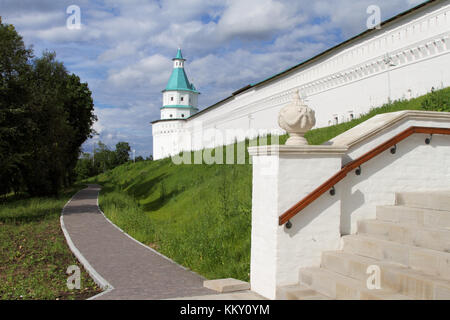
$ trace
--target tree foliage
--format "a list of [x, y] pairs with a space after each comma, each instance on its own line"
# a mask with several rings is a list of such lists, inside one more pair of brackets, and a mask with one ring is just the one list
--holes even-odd
[[116, 144], [116, 164], [119, 165], [124, 163], [128, 161], [130, 156], [129, 155], [130, 151], [131, 153], [131, 149], [128, 143], [126, 142], [120, 142]]
[[[103, 173], [131, 160], [129, 154], [131, 150], [130, 146], [128, 142], [118, 142], [115, 147], [115, 150], [110, 150], [107, 145], [100, 141], [95, 147], [93, 154], [83, 153], [78, 162], [75, 170], [77, 179], [80, 180]], [[144, 161], [143, 157], [137, 156], [135, 161]]]
[[61, 187], [66, 186], [73, 182], [73, 171], [77, 163], [82, 143], [93, 134], [92, 125], [96, 118], [93, 112], [94, 106], [90, 91], [87, 84], [81, 82], [79, 77], [68, 72], [62, 63], [57, 61], [54, 53], [46, 52], [40, 58], [34, 58], [32, 50], [25, 47], [21, 37], [12, 25], [4, 24], [0, 23], [0, 182], [0, 195], [13, 191], [25, 191], [33, 195], [42, 195], [57, 194]]

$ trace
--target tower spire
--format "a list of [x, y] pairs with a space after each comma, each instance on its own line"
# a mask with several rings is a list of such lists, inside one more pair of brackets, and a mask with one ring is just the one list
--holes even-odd
[[187, 60], [182, 57], [181, 49], [179, 47], [177, 51], [176, 57], [172, 59], [173, 61], [173, 68], [184, 68], [184, 62]]
[[185, 61], [185, 60], [182, 55], [181, 48], [178, 48], [177, 52], [176, 57], [171, 60], [181, 60]]

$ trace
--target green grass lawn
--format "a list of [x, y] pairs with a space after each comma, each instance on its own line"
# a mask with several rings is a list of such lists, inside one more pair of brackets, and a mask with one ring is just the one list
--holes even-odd
[[[84, 270], [70, 250], [67, 244], [60, 226], [60, 216], [63, 207], [74, 193], [84, 187], [79, 185], [65, 191], [59, 198], [23, 198], [11, 196], [0, 203], [0, 299], [85, 299], [101, 291]], [[81, 270], [81, 289], [69, 290], [66, 285], [68, 275], [65, 272], [70, 265], [78, 265]]]
[[[249, 281], [250, 253], [252, 168], [250, 164], [215, 165], [175, 165], [169, 158], [157, 161], [145, 161], [134, 164], [128, 163], [89, 180], [103, 185], [100, 197], [100, 205], [105, 214], [116, 224], [136, 239], [154, 248], [183, 265], [209, 278], [221, 278], [230, 277]], [[420, 109], [423, 102], [429, 95], [406, 101], [398, 101], [372, 110], [359, 119], [329, 127], [312, 130], [305, 135], [310, 144], [321, 144], [377, 114], [409, 109]], [[446, 102], [450, 101], [450, 89], [446, 88], [439, 93]], [[287, 137], [282, 135], [279, 142], [284, 143]]]

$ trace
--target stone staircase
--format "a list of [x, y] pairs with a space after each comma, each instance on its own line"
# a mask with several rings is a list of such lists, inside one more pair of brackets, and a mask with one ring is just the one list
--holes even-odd
[[[297, 300], [316, 299], [381, 299], [385, 300], [406, 299], [429, 299], [433, 300], [450, 299], [450, 192], [410, 192], [406, 193], [396, 193], [396, 206], [377, 206], [376, 219], [359, 221], [357, 234], [343, 237], [343, 251], [322, 252], [321, 267], [300, 269], [298, 285], [279, 287], [277, 291], [277, 298]], [[367, 272], [368, 266], [379, 266], [381, 283], [381, 289], [368, 289], [367, 280], [371, 276]]]

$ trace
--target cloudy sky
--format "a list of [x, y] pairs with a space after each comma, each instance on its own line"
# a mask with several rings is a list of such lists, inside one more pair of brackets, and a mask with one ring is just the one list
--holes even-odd
[[[202, 109], [228, 96], [234, 91], [250, 83], [254, 83], [299, 63], [365, 30], [368, 16], [366, 10], [369, 5], [379, 5], [382, 21], [423, 2], [422, 0], [199, 0], [0, 0], [0, 15], [5, 23], [14, 24], [28, 45], [33, 45], [35, 55], [41, 55], [44, 50], [56, 51], [57, 59], [64, 62], [69, 71], [79, 75], [83, 81], [88, 83], [93, 95], [98, 122], [94, 126], [99, 135], [84, 144], [84, 151], [92, 151], [93, 142], [100, 140], [112, 147], [119, 141], [128, 141], [138, 155], [148, 156], [152, 150], [151, 121], [159, 119], [159, 111], [162, 101], [162, 92], [170, 75], [173, 57], [180, 46], [186, 59], [186, 74], [201, 93], [199, 103]], [[72, 4], [81, 8], [81, 30], [66, 28], [67, 9]]]

